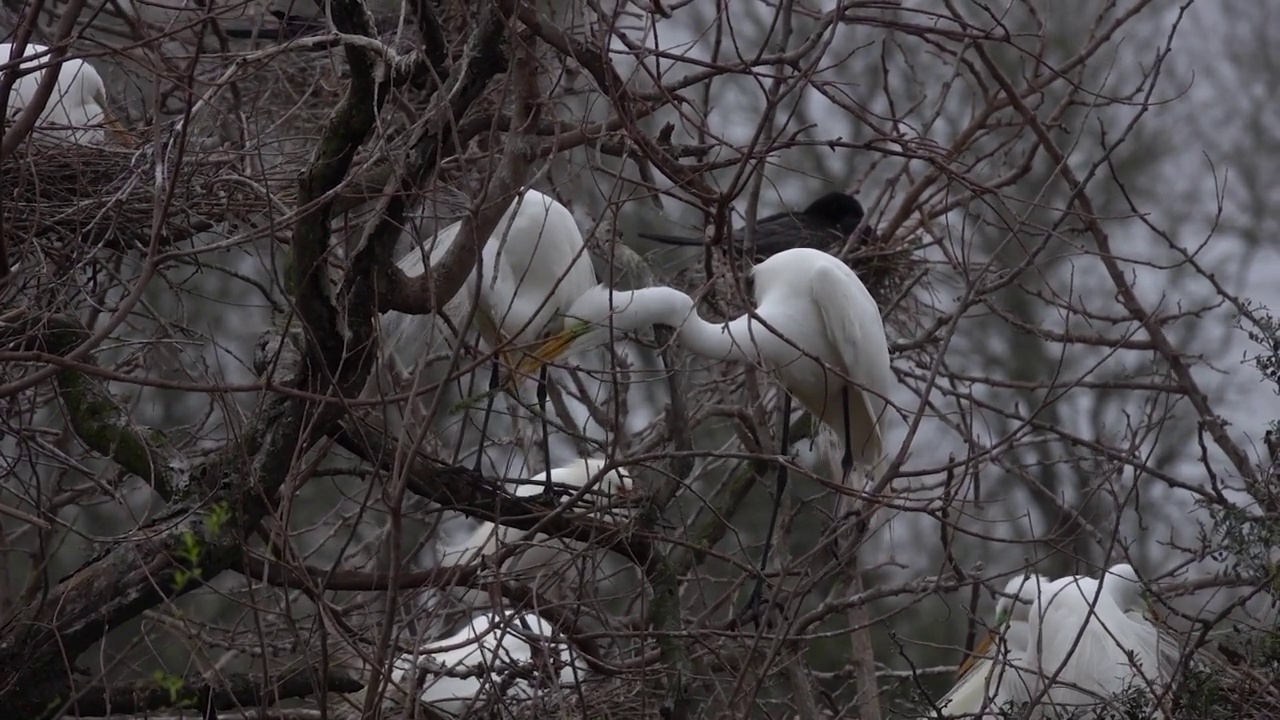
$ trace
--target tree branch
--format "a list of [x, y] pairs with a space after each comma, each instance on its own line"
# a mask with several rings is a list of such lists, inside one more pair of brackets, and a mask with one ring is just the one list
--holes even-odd
[[1111, 245], [1110, 237], [1099, 221], [1099, 216], [1081, 182], [1041, 120], [1022, 98], [1005, 74], [991, 57], [981, 42], [973, 46], [984, 66], [1003, 91], [1013, 109], [1021, 116], [1051, 159], [1058, 174], [1071, 192], [1072, 202], [1079, 207], [1081, 220], [1098, 246], [1100, 260], [1117, 292], [1117, 299], [1134, 320], [1139, 323], [1186, 393], [1202, 424], [1242, 478], [1256, 478], [1256, 472], [1248, 457], [1231, 438], [1222, 419], [1214, 410], [1183, 358], [1155, 318], [1143, 305], [1120, 267]]
[[[271, 509], [294, 464], [341, 414], [341, 409], [286, 394], [267, 398], [236, 440], [212, 455], [194, 471], [191, 485], [206, 492], [174, 505], [168, 513], [126, 534], [15, 614], [0, 631], [0, 703], [15, 717], [49, 717], [70, 706], [69, 678], [65, 666], [100, 640], [107, 632], [159, 604], [203, 586], [240, 558], [245, 540]], [[321, 395], [362, 383], [368, 364], [373, 305], [348, 307], [340, 314], [324, 265], [330, 242], [331, 192], [342, 182], [356, 152], [371, 128], [388, 84], [375, 81], [375, 64], [361, 48], [346, 47], [353, 75], [343, 99], [331, 117], [299, 185], [301, 212], [291, 246], [290, 288], [307, 337], [298, 359], [302, 367], [286, 368], [291, 383]], [[358, 32], [372, 27], [365, 8], [358, 0], [332, 0], [334, 22], [343, 32]], [[370, 285], [372, 276], [357, 281]]]
[[320, 676], [310, 667], [281, 678], [267, 678], [260, 675], [232, 674], [221, 676], [218, 682], [212, 683], [199, 679], [173, 678], [161, 685], [154, 680], [103, 686], [92, 686], [81, 690], [71, 706], [78, 716], [100, 716], [145, 713], [161, 709], [192, 707], [202, 712], [271, 706], [282, 700], [307, 697], [331, 692], [350, 693], [363, 689], [363, 683], [344, 674], [334, 672]]
[[[454, 67], [442, 91], [415, 132], [413, 139], [415, 153], [404, 173], [388, 184], [373, 225], [366, 231], [362, 244], [388, 256], [402, 230], [407, 198], [418, 189], [437, 166], [445, 148], [451, 147], [463, 115], [480, 96], [491, 79], [506, 69], [507, 64], [502, 52], [507, 21], [490, 2], [483, 7], [480, 20], [468, 40], [461, 59]], [[478, 211], [464, 217], [458, 233], [449, 250], [430, 272], [412, 279], [387, 262], [388, 286], [379, 308], [414, 314], [427, 314], [445, 306], [459, 290], [480, 256], [480, 250], [527, 179], [527, 165], [515, 163], [505, 177], [500, 176], [477, 201]]]
[[535, 6], [523, 4], [520, 0], [499, 0], [506, 11], [513, 14], [530, 31], [564, 56], [572, 59], [589, 74], [602, 92], [612, 100], [629, 138], [636, 146], [642, 157], [660, 168], [668, 178], [691, 194], [703, 205], [710, 205], [718, 200], [719, 195], [704, 179], [700, 170], [686, 167], [638, 127], [638, 121], [667, 103], [646, 103], [634, 97], [617, 71], [604, 53], [579, 41], [550, 20], [539, 15]]
[[[312, 364], [311, 370], [343, 368], [342, 358], [350, 347], [367, 348], [372, 336], [372, 306], [361, 308], [362, 312], [347, 315], [345, 323], [330, 285], [325, 263], [330, 247], [332, 214], [334, 203], [332, 192], [344, 181], [357, 151], [365, 141], [390, 90], [386, 68], [376, 63], [372, 53], [352, 45], [344, 45], [351, 74], [344, 96], [330, 116], [299, 184], [298, 205], [303, 209], [294, 227], [290, 260], [290, 289], [297, 302], [297, 310], [308, 336], [307, 362]], [[330, 4], [334, 24], [340, 32], [369, 36], [373, 35], [373, 24], [363, 3], [358, 0], [335, 0]], [[369, 365], [366, 361], [345, 372], [354, 387]], [[360, 284], [372, 283], [373, 277], [360, 277], [354, 268], [348, 279]], [[330, 382], [334, 376], [327, 372], [309, 372], [313, 380]]]
[[464, 467], [444, 465], [418, 452], [408, 453], [399, 443], [382, 433], [352, 428], [350, 420], [335, 436], [339, 445], [366, 461], [388, 472], [403, 472], [407, 474], [407, 489], [425, 499], [475, 518], [526, 531], [532, 530], [550, 537], [565, 538], [615, 552], [644, 569], [651, 562], [655, 551], [648, 539], [629, 529], [624, 533], [616, 524], [590, 517], [568, 516], [561, 512], [561, 506], [549, 506], [537, 501], [537, 496], [522, 497], [506, 493], [502, 487], [508, 480], [491, 479]]
[[[291, 566], [263, 558], [246, 555], [232, 568], [246, 577], [283, 588], [329, 591], [376, 592], [428, 587], [445, 589], [457, 586], [477, 588], [488, 586], [485, 568], [477, 563], [466, 566], [438, 567], [426, 570], [394, 573], [383, 573], [348, 570], [332, 570], [309, 566]], [[578, 637], [577, 623], [585, 608], [551, 601], [526, 585], [496, 580], [491, 583], [514, 610], [534, 609], [566, 635], [575, 637], [575, 642], [600, 666], [601, 651], [598, 642], [592, 637]]]
[[[191, 488], [191, 468], [185, 456], [171, 448], [162, 432], [137, 425], [103, 384], [79, 371], [63, 369], [54, 376], [68, 423], [79, 440], [92, 451], [111, 459], [126, 471], [142, 479], [167, 501], [184, 496]], [[90, 333], [76, 318], [65, 315], [32, 315], [20, 309], [0, 319], [0, 340], [14, 343], [23, 349], [34, 349], [61, 357], [87, 341]], [[81, 362], [93, 364], [92, 355], [84, 357]]]

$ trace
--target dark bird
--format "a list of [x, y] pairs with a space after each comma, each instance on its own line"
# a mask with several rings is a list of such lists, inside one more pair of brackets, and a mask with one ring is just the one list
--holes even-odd
[[276, 10], [269, 10], [270, 14], [276, 19], [277, 25], [264, 25], [249, 27], [224, 26], [224, 31], [227, 37], [235, 39], [249, 39], [282, 41], [300, 38], [307, 35], [317, 34], [326, 31], [327, 25], [324, 17], [308, 17], [292, 15]]
[[[861, 224], [864, 218], [864, 210], [859, 201], [850, 194], [830, 191], [814, 201], [801, 212], [786, 211], [759, 218], [756, 223], [754, 262], [758, 263], [783, 251], [795, 248], [809, 248], [828, 251], [841, 245]], [[703, 246], [704, 238], [641, 233], [640, 237], [668, 245], [691, 246]], [[745, 243], [745, 233], [739, 228], [733, 235], [735, 246], [740, 247]], [[864, 229], [864, 238], [870, 234]]]

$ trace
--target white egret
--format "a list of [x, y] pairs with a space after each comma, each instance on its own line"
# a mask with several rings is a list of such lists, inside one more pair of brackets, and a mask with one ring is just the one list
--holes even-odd
[[1163, 682], [1171, 682], [1181, 660], [1180, 650], [1176, 641], [1154, 621], [1141, 579], [1135, 568], [1128, 564], [1117, 564], [1106, 571], [1101, 581], [1105, 592], [1109, 593], [1131, 623], [1128, 630], [1142, 646], [1156, 649], [1157, 672], [1154, 676], [1146, 671], [1146, 679], [1156, 678]]
[[[106, 97], [105, 84], [96, 70], [83, 59], [63, 59], [58, 66], [55, 85], [36, 122], [34, 130], [37, 135], [56, 138], [79, 144], [102, 144], [105, 140], [104, 126], [109, 129], [120, 139], [127, 138], [123, 128], [110, 112]], [[11, 122], [36, 99], [37, 91], [46, 72], [38, 67], [46, 62], [50, 48], [30, 42], [25, 45], [25, 55], [14, 58], [15, 44], [0, 43], [0, 66], [15, 60], [22, 60], [13, 72], [23, 74], [15, 78], [6, 106], [7, 119]]]
[[1001, 711], [1011, 704], [1030, 702], [1032, 689], [1038, 687], [1029, 666], [1029, 652], [1030, 640], [1028, 620], [1036, 589], [1048, 580], [1039, 576], [1019, 576], [1009, 580], [997, 604], [994, 626], [960, 667], [956, 684], [937, 704], [944, 717], [1001, 717]]
[[[851, 473], [855, 461], [877, 476], [885, 459], [884, 432], [887, 398], [893, 379], [884, 327], [877, 304], [853, 270], [828, 253], [808, 248], [795, 248], [775, 254], [752, 269], [756, 306], [751, 313], [718, 325], [698, 317], [693, 299], [677, 289], [659, 286], [632, 291], [613, 291], [603, 286], [592, 287], [567, 309], [566, 329], [539, 348], [531, 364], [545, 363], [576, 350], [610, 343], [612, 329], [635, 330], [659, 323], [676, 328], [678, 341], [691, 352], [716, 361], [736, 361], [757, 364], [772, 372], [788, 393], [783, 400], [782, 454], [789, 448], [788, 429], [791, 395], [839, 436], [844, 447], [842, 483], [847, 487], [855, 484]], [[766, 536], [761, 571], [751, 603], [758, 603], [778, 508], [786, 482], [786, 469], [781, 465], [777, 481], [778, 492]], [[844, 516], [852, 494], [841, 493], [836, 504], [836, 518]]]
[[1069, 711], [1080, 706], [1095, 706], [1124, 692], [1169, 680], [1168, 646], [1158, 629], [1141, 613], [1141, 587], [1135, 571], [1129, 565], [1118, 565], [1106, 572], [1103, 581], [1070, 575], [1041, 586], [1028, 622], [1032, 663], [1043, 683], [1049, 683], [1044, 699], [1047, 704]]
[[1038, 575], [1011, 579], [997, 607], [996, 625], [961, 666], [959, 680], [937, 705], [945, 717], [998, 717], [1008, 703], [1026, 703], [1038, 697], [1046, 683], [1050, 683], [1035, 717], [1052, 717], [1058, 709], [1068, 714], [1084, 707], [1095, 707], [1109, 697], [1152, 681], [1167, 681], [1177, 660], [1173, 646], [1145, 615], [1140, 580], [1131, 565], [1118, 565], [1106, 571], [1102, 581], [1072, 575], [1053, 581]]
[[[503, 216], [482, 250], [482, 256], [459, 293], [469, 300], [478, 296], [477, 316], [480, 333], [489, 345], [505, 356], [511, 346], [530, 346], [555, 317], [598, 282], [591, 261], [585, 250], [583, 237], [570, 211], [554, 199], [530, 188], [521, 194]], [[380, 324], [403, 368], [415, 366], [427, 350], [422, 345], [426, 337], [416, 316], [391, 311]], [[396, 263], [410, 277], [422, 274], [427, 262], [434, 264], [443, 257], [461, 229], [461, 222], [448, 226], [435, 235], [426, 253], [416, 247]], [[538, 402], [545, 418], [545, 373], [539, 375]], [[494, 398], [490, 393], [481, 432], [482, 444]], [[498, 384], [498, 366], [494, 365], [490, 385], [491, 392]], [[476, 468], [479, 472], [481, 451], [477, 450]], [[544, 453], [549, 456], [546, 435], [544, 431]]]
[[[440, 566], [465, 565], [498, 551], [500, 544], [507, 543], [524, 531], [498, 526], [491, 522], [484, 522], [461, 542], [455, 544], [437, 542], [437, 561]], [[600, 474], [609, 461], [601, 458], [585, 458], [542, 474], [549, 483], [580, 489]], [[615, 468], [605, 473], [595, 486], [596, 497], [602, 501], [614, 495], [631, 491], [634, 486], [632, 477], [623, 468]], [[533, 482], [515, 483], [511, 490], [518, 496], [530, 496], [541, 492], [541, 487]], [[545, 563], [525, 556], [521, 558], [521, 570], [531, 565], [541, 565]]]
[[449, 637], [426, 645], [414, 652], [394, 659], [388, 679], [392, 684], [435, 711], [461, 716], [492, 701], [533, 699], [550, 686], [576, 685], [587, 676], [588, 668], [569, 643], [559, 635], [553, 625], [537, 614], [493, 611], [474, 616], [466, 628]]

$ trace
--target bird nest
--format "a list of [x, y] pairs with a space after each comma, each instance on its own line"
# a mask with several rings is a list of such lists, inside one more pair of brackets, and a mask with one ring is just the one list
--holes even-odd
[[[912, 238], [886, 237], [864, 226], [858, 245], [846, 251], [838, 242], [821, 249], [845, 261], [856, 273], [888, 319], [909, 326], [919, 311], [918, 307], [910, 301], [911, 287], [920, 281], [924, 274], [925, 262], [920, 256], [916, 242]], [[703, 263], [700, 259], [677, 272], [672, 279], [674, 285], [690, 293], [695, 293], [707, 285], [707, 279]], [[731, 258], [721, 250], [713, 250], [712, 267], [716, 278], [726, 278], [745, 275], [751, 267], [746, 259]], [[748, 307], [744, 304], [740, 307], [725, 308], [726, 317], [745, 313]]]
[[902, 295], [916, 282], [923, 271], [924, 263], [920, 257], [915, 242], [910, 238], [900, 239], [882, 236], [874, 231], [863, 232], [862, 243], [854, 251], [841, 255], [855, 271], [882, 310], [887, 310], [900, 301]]
[[512, 708], [510, 717], [514, 720], [544, 720], [548, 718], [618, 720], [624, 720], [656, 717], [663, 700], [662, 694], [654, 689], [652, 685], [632, 680], [614, 679], [610, 680], [593, 680], [576, 687], [563, 688], [556, 692], [541, 692], [538, 697]]
[[0, 178], [0, 204], [3, 208], [3, 221], [0, 226], [6, 246], [20, 251], [29, 240], [87, 242], [94, 245], [113, 242], [127, 246], [148, 242], [157, 229], [162, 240], [177, 241], [207, 229], [230, 214], [240, 215], [265, 208], [265, 198], [252, 198], [237, 184], [218, 181], [232, 160], [225, 152], [217, 156], [186, 149], [180, 157], [175, 151], [158, 163], [151, 145], [136, 150], [110, 146], [93, 146], [28, 139], [10, 157]]

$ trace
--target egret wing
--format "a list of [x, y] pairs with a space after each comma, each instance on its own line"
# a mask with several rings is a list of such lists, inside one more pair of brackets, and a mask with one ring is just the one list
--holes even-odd
[[862, 390], [852, 394], [850, 420], [853, 428], [849, 431], [858, 461], [877, 473], [884, 458], [884, 445], [881, 425], [886, 405], [885, 398], [889, 392], [891, 375], [887, 344], [879, 311], [873, 298], [852, 271], [835, 261], [840, 266], [820, 265], [813, 272], [810, 290], [826, 331], [828, 341], [841, 359], [843, 366], [837, 368]]

